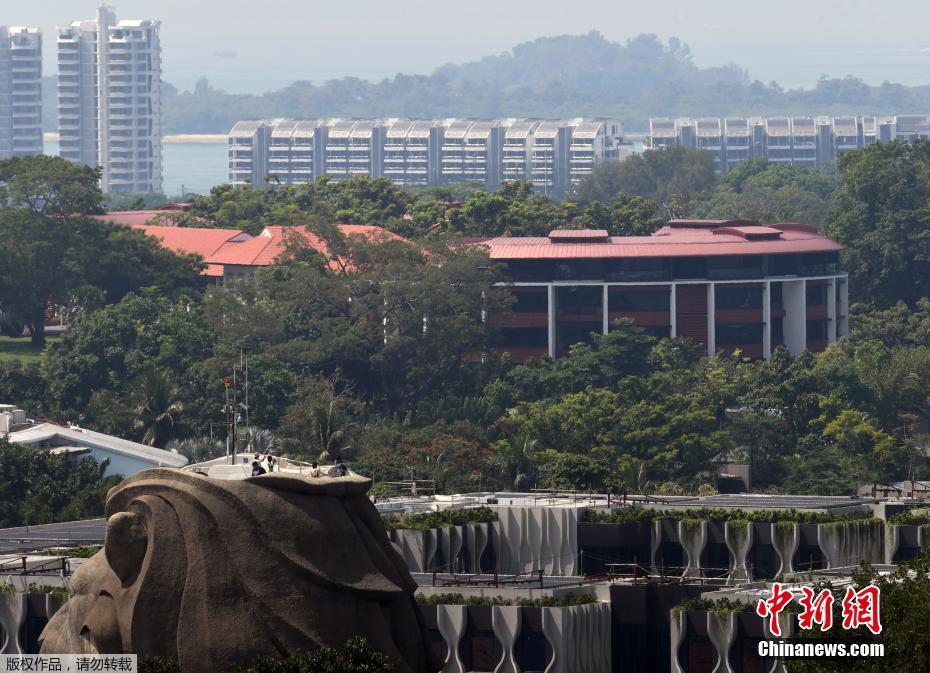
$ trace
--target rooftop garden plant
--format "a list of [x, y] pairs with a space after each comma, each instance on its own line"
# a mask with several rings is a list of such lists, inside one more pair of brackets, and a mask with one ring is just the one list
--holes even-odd
[[472, 524], [480, 524], [493, 522], [498, 520], [497, 513], [488, 507], [478, 507], [463, 509], [452, 509], [413, 515], [399, 516], [382, 516], [386, 528], [390, 530], [398, 530], [405, 529], [422, 530], [451, 527]]
[[715, 522], [737, 521], [779, 523], [784, 522], [808, 524], [837, 523], [873, 519], [871, 512], [861, 512], [846, 514], [837, 514], [789, 509], [781, 510], [748, 510], [720, 508], [651, 509], [635, 506], [608, 512], [602, 510], [586, 509], [581, 521], [595, 523], [618, 523], [651, 522], [661, 520], [685, 520], [696, 519]]

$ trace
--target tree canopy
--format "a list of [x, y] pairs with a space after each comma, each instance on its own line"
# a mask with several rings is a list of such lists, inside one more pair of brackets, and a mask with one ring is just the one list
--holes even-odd
[[900, 300], [913, 308], [920, 298], [930, 296], [930, 140], [920, 140], [910, 145], [898, 142], [873, 144], [863, 151], [844, 155], [839, 164], [842, 184], [833, 201], [825, 231], [846, 246], [842, 260], [850, 275], [850, 285], [856, 287], [859, 300], [879, 308], [888, 308]]

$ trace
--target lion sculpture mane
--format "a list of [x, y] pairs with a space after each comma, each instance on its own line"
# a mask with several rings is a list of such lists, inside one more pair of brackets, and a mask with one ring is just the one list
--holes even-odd
[[234, 670], [261, 655], [281, 656], [326, 645], [337, 647], [353, 636], [364, 635], [372, 647], [400, 662], [400, 673], [427, 673], [436, 670], [414, 594], [416, 587], [404, 563], [389, 542], [381, 518], [366, 495], [371, 481], [357, 476], [309, 479], [273, 473], [243, 480], [219, 480], [195, 473], [152, 468], [131, 477], [109, 491], [106, 504], [107, 530], [104, 548], [74, 573], [71, 599], [51, 619], [41, 636], [41, 653], [128, 653], [175, 658], [183, 669], [198, 673]]

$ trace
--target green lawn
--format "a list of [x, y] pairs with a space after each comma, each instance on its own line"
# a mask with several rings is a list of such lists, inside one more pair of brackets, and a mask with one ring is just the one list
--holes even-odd
[[[41, 350], [34, 347], [29, 337], [19, 338], [15, 338], [4, 336], [0, 336], [0, 361], [6, 361], [19, 360], [23, 362], [34, 362], [40, 360], [43, 354]], [[58, 341], [61, 337], [47, 337], [46, 342], [51, 343]]]

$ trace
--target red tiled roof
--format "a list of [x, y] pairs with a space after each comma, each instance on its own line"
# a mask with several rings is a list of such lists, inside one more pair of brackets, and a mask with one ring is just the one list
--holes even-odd
[[209, 264], [214, 263], [213, 256], [225, 245], [243, 245], [232, 241], [247, 241], [252, 237], [240, 230], [182, 227], [150, 225], [137, 225], [132, 227], [158, 239], [164, 247], [180, 253], [192, 253], [200, 255]]
[[[231, 242], [225, 245], [206, 261], [219, 264], [250, 266], [268, 266], [273, 264], [278, 257], [286, 251], [289, 238], [303, 237], [309, 246], [327, 256], [328, 252], [325, 242], [302, 227], [268, 226], [257, 236], [244, 242], [238, 243]], [[400, 237], [377, 226], [340, 224], [338, 227], [344, 236], [363, 236], [373, 240], [381, 239], [390, 240], [405, 240]]]
[[162, 209], [156, 210], [118, 211], [111, 211], [104, 214], [91, 216], [95, 220], [126, 226], [137, 226], [149, 224], [149, 223], [160, 224], [164, 226], [173, 226], [175, 222], [174, 215], [177, 211]]
[[[167, 226], [176, 226], [178, 216], [182, 213], [188, 211], [190, 207], [190, 203], [174, 203], [163, 205], [156, 209], [123, 211], [109, 211], [102, 215], [95, 215], [91, 216], [95, 220], [126, 226], [136, 226], [149, 224]], [[199, 222], [202, 218], [196, 217]]]
[[706, 221], [689, 221], [690, 227], [678, 221], [657, 231], [651, 236], [623, 237], [610, 237], [603, 243], [584, 243], [557, 242], [541, 237], [499, 237], [483, 242], [488, 247], [491, 259], [504, 260], [529, 259], [564, 259], [686, 257], [702, 256], [776, 254], [787, 253], [829, 252], [841, 250], [843, 246], [818, 233], [813, 228], [792, 223], [774, 224], [763, 227], [755, 223], [729, 220], [720, 220], [711, 224]]

